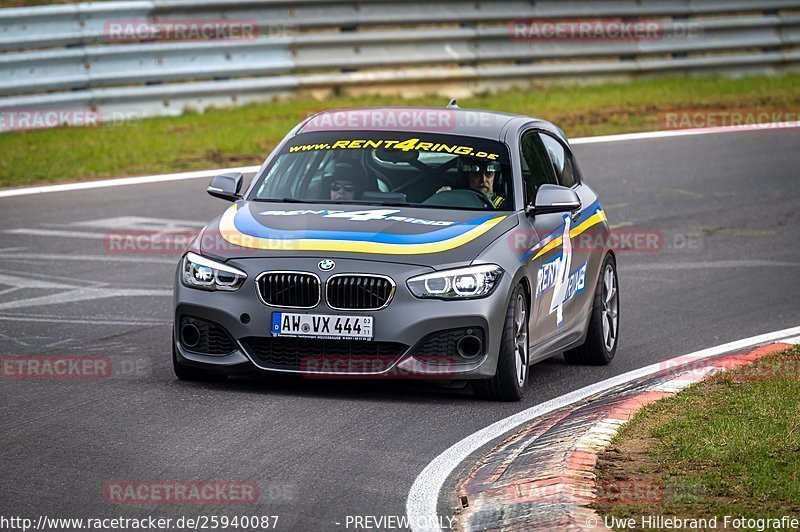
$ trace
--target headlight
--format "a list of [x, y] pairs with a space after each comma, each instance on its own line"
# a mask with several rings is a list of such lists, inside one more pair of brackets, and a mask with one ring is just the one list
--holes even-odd
[[182, 271], [182, 279], [185, 286], [213, 291], [219, 290], [224, 291], [235, 291], [242, 285], [247, 276], [245, 272], [233, 267], [204, 257], [189, 251], [183, 258]]
[[479, 298], [490, 294], [501, 278], [503, 270], [500, 266], [488, 264], [431, 273], [415, 277], [408, 280], [407, 285], [412, 294], [419, 298], [458, 299]]

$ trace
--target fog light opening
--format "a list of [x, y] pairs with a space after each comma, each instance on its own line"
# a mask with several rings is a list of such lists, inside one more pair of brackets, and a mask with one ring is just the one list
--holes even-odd
[[193, 324], [185, 324], [181, 329], [181, 343], [187, 347], [193, 347], [197, 346], [200, 340], [200, 332], [197, 326]]
[[476, 357], [482, 353], [482, 340], [474, 335], [466, 335], [458, 340], [456, 347], [460, 356], [467, 359], [471, 359]]
[[251, 318], [249, 314], [245, 313], [243, 313], [242, 315], [241, 313], [240, 319], [241, 323], [246, 324], [247, 324], [250, 322]]

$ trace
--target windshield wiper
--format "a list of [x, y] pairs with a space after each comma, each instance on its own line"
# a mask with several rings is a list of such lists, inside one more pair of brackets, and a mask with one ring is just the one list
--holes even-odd
[[404, 202], [385, 202], [371, 201], [349, 200], [337, 200], [315, 199], [299, 199], [286, 197], [288, 198], [255, 198], [251, 201], [262, 202], [274, 202], [297, 203], [324, 204], [338, 204], [361, 205], [393, 206], [404, 207], [413, 207], [421, 205]]
[[487, 211], [488, 209], [473, 207], [459, 207], [435, 205], [428, 205], [420, 203], [396, 202], [385, 202], [349, 200], [300, 199], [288, 197], [284, 198], [254, 198], [250, 201], [261, 202], [273, 202], [296, 203], [348, 205], [368, 205], [392, 207], [418, 207], [431, 209], [446, 210], [481, 211]]
[[420, 205], [418, 204], [409, 203], [403, 202], [369, 202], [357, 201], [353, 203], [369, 205], [388, 206], [410, 207], [414, 207]]
[[286, 197], [287, 198], [254, 198], [250, 201], [261, 202], [275, 202], [296, 203], [313, 203], [313, 201], [303, 200], [298, 200], [300, 199]]

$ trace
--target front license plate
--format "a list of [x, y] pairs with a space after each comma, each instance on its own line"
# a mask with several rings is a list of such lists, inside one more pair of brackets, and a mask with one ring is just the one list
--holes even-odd
[[371, 340], [373, 336], [373, 316], [365, 316], [325, 315], [273, 312], [272, 317], [272, 336], [289, 336], [338, 339], [346, 338], [367, 340]]

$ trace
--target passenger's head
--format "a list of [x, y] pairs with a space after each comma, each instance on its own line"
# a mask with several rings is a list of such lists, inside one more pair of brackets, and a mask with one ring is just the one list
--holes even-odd
[[496, 162], [470, 157], [460, 157], [458, 162], [459, 166], [459, 172], [465, 185], [488, 196], [494, 194], [494, 182], [496, 175], [500, 168], [500, 164]]
[[356, 166], [351, 163], [342, 162], [336, 163], [331, 172], [324, 176], [322, 182], [323, 191], [329, 191], [331, 200], [340, 201], [347, 201], [360, 198], [365, 188], [366, 180], [366, 176], [361, 168]]
[[337, 179], [331, 182], [329, 186], [330, 194], [330, 199], [335, 200], [353, 200], [356, 196], [355, 184], [351, 180], [342, 178], [343, 179]]

